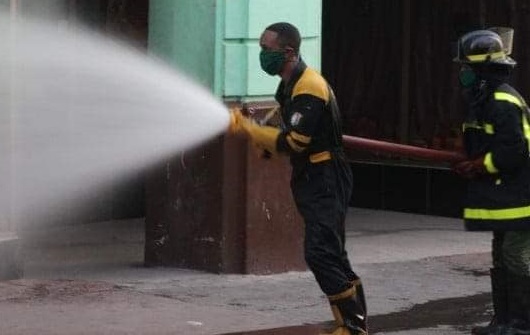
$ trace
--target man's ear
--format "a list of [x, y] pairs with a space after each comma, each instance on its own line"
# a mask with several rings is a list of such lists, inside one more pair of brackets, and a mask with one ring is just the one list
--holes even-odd
[[294, 49], [290, 47], [286, 47], [285, 50], [287, 54], [287, 59], [291, 61], [298, 60], [298, 56]]

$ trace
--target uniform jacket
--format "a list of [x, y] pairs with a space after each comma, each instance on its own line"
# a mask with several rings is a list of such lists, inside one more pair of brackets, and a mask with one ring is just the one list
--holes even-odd
[[501, 231], [520, 230], [530, 230], [530, 169], [529, 146], [530, 132], [528, 108], [524, 100], [515, 89], [505, 83], [500, 83], [488, 89], [484, 89], [472, 99], [467, 117], [463, 125], [464, 142], [469, 159], [475, 159], [483, 156], [488, 174], [469, 181], [463, 216], [467, 230], [497, 230]]
[[276, 99], [281, 107], [282, 131], [278, 139], [278, 150], [290, 153], [291, 163], [294, 169], [300, 168], [309, 163], [316, 163], [332, 159], [336, 156], [342, 155], [342, 133], [340, 117], [334, 94], [324, 78], [314, 70], [306, 66], [304, 62], [300, 61], [293, 73], [288, 83], [281, 82], [276, 93]]

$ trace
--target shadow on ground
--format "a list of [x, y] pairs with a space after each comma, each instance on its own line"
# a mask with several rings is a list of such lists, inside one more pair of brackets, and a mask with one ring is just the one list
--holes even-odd
[[[484, 293], [476, 295], [464, 297], [443, 299], [416, 305], [407, 310], [387, 314], [372, 316], [369, 320], [371, 334], [430, 328], [435, 328], [442, 325], [452, 327], [458, 330], [469, 330], [472, 325], [485, 322], [489, 320], [489, 311], [491, 308], [491, 297], [489, 293]], [[226, 335], [316, 335], [320, 332], [328, 330], [332, 328], [332, 322], [315, 325], [307, 325], [247, 332], [224, 334]]]

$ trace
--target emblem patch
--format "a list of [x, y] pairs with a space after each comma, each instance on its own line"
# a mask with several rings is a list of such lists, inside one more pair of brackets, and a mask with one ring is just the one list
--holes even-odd
[[302, 118], [302, 114], [298, 112], [296, 112], [291, 116], [291, 120], [290, 121], [292, 126], [295, 126], [299, 124]]

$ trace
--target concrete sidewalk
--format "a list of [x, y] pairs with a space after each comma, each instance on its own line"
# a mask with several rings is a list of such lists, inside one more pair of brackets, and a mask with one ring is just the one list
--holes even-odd
[[[143, 258], [143, 219], [95, 223], [81, 226], [50, 228], [22, 233], [25, 262], [25, 279], [0, 283], [0, 334], [220, 334], [326, 322], [332, 318], [326, 300], [309, 272], [294, 272], [266, 276], [244, 275], [220, 275], [174, 268], [146, 268], [140, 265]], [[487, 318], [486, 310], [489, 306], [489, 278], [491, 233], [464, 233], [460, 220], [455, 219], [352, 208], [348, 216], [347, 233], [347, 246], [354, 268], [363, 278], [367, 295], [372, 333], [385, 334], [468, 334], [472, 324], [484, 322]]]

